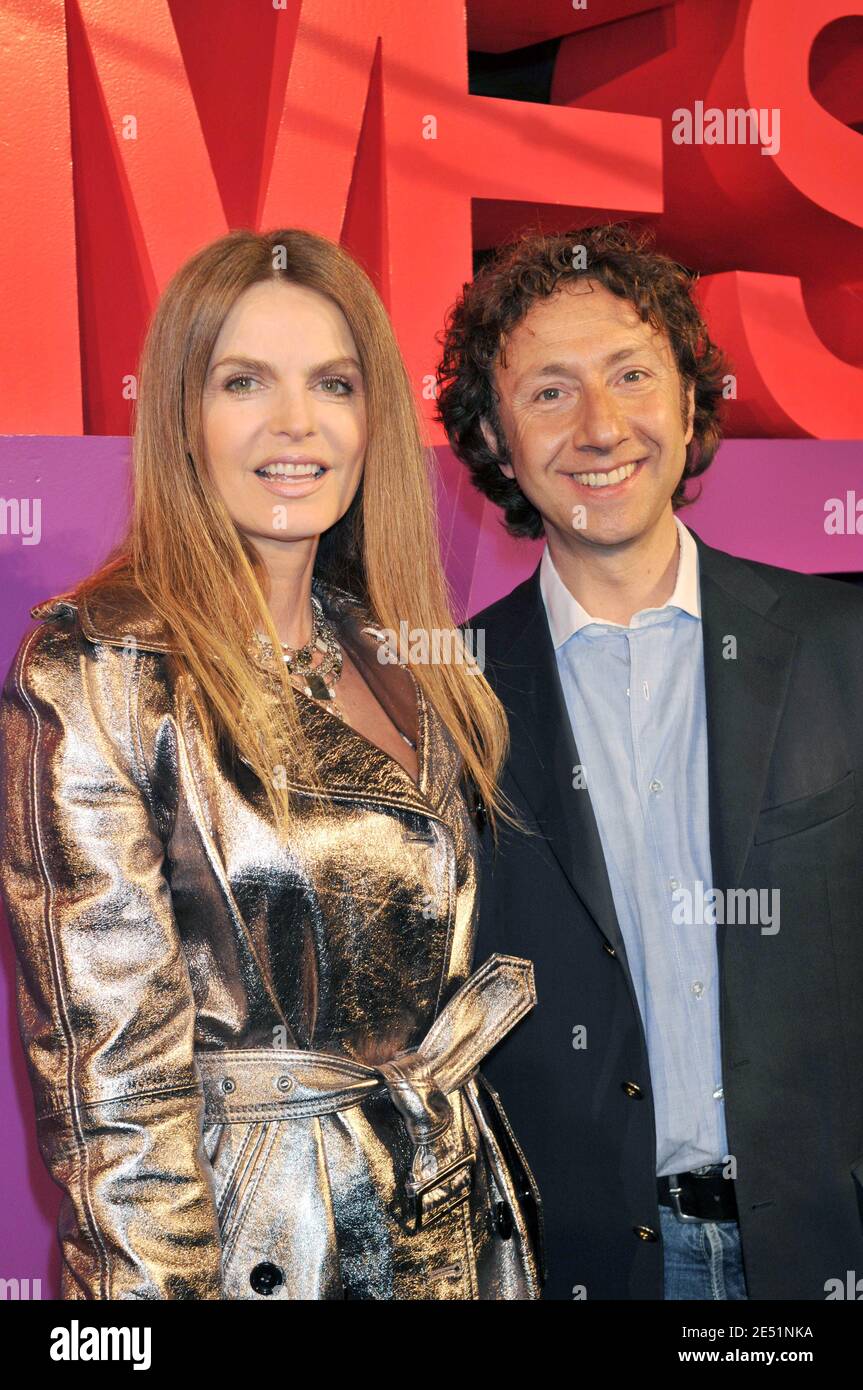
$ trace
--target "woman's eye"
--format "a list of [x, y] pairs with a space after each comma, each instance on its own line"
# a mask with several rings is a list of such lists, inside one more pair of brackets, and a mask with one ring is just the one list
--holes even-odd
[[[225, 384], [225, 389], [229, 390], [238, 382], [251, 382], [255, 379], [248, 375], [242, 374], [230, 378]], [[242, 388], [235, 391], [231, 391], [232, 394], [248, 394], [248, 388]]]
[[[354, 390], [353, 384], [345, 378], [338, 376], [329, 376], [321, 379], [320, 384], [326, 388], [325, 393], [339, 396], [352, 394]], [[232, 394], [239, 395], [250, 394], [257, 379], [247, 374], [237, 374], [225, 382], [225, 389]]]

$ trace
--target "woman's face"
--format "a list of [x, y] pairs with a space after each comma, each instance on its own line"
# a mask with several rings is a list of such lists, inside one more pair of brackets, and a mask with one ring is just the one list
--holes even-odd
[[[357, 348], [343, 313], [333, 301], [317, 291], [281, 280], [254, 284], [241, 295], [226, 318], [211, 356], [201, 401], [206, 460], [216, 486], [237, 526], [250, 538], [265, 560], [276, 560], [288, 550], [315, 553], [318, 537], [336, 523], [348, 509], [361, 479], [367, 435], [364, 387]], [[259, 470], [274, 463], [277, 470], [266, 477]]]

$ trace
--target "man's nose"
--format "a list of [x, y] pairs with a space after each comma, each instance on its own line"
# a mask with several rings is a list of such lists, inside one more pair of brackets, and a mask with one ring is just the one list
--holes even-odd
[[602, 385], [596, 384], [585, 387], [573, 432], [575, 448], [603, 452], [610, 451], [626, 439], [629, 431], [627, 420], [615, 393]]

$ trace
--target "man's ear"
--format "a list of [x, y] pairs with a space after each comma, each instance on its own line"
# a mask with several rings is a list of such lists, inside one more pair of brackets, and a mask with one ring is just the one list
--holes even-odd
[[[500, 454], [500, 445], [488, 420], [484, 417], [480, 417], [480, 424], [483, 435], [490, 451], [497, 456]], [[498, 462], [498, 466], [503, 474], [510, 479], [514, 478], [514, 471], [511, 463]]]

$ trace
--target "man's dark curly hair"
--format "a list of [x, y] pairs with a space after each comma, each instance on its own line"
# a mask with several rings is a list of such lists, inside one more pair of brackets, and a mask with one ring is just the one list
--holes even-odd
[[[671, 499], [675, 510], [696, 499], [686, 495], [686, 483], [706, 471], [713, 459], [721, 439], [720, 406], [727, 359], [712, 341], [690, 293], [698, 276], [653, 249], [653, 233], [620, 222], [555, 234], [525, 232], [517, 241], [500, 249], [463, 288], [462, 294], [448, 314], [443, 334], [437, 335], [444, 352], [437, 370], [437, 410], [455, 454], [468, 466], [474, 486], [504, 511], [504, 524], [510, 535], [535, 539], [545, 534], [541, 515], [520, 489], [516, 480], [507, 478], [497, 465], [511, 461], [498, 410], [493, 370], [501, 347], [535, 302], [552, 294], [560, 285], [579, 279], [593, 279], [634, 305], [642, 320], [667, 334], [680, 375], [684, 418], [688, 385], [695, 383], [694, 427], [681, 480]], [[498, 452], [491, 450], [480, 427], [485, 417], [498, 440]], [[585, 253], [573, 258], [579, 247]]]

